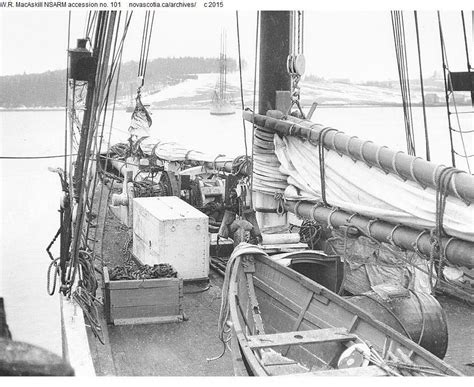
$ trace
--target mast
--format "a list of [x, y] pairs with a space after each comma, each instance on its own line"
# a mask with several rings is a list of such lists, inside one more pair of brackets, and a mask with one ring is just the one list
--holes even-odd
[[117, 12], [99, 11], [97, 24], [93, 46], [93, 57], [95, 64], [94, 71], [90, 73], [87, 86], [86, 105], [80, 133], [80, 139], [74, 173], [72, 180], [74, 201], [77, 206], [77, 210], [75, 220], [73, 220], [73, 228], [70, 252], [73, 270], [67, 273], [67, 282], [71, 285], [77, 269], [76, 263], [78, 258], [78, 252], [81, 242], [83, 229], [87, 208], [89, 204], [87, 180], [87, 175], [89, 171], [89, 160], [90, 160], [97, 115], [100, 111], [100, 105], [105, 93], [104, 87], [107, 74], [107, 69], [109, 61], [116, 16]]
[[223, 38], [223, 78], [224, 76], [223, 83], [223, 92], [222, 99], [226, 98], [225, 97], [226, 91], [226, 77], [227, 73], [226, 64], [227, 66], [226, 59], [227, 61], [226, 54], [226, 32], [224, 29]]
[[220, 48], [220, 52], [219, 71], [220, 71], [219, 78], [219, 100], [223, 100], [223, 69], [224, 63], [223, 59], [224, 55], [223, 51], [224, 49], [223, 44], [223, 29], [221, 32]]
[[[84, 114], [82, 122], [81, 135], [78, 150], [78, 154], [76, 162], [76, 167], [74, 171], [73, 183], [75, 199], [78, 201], [80, 196], [83, 182], [82, 180], [83, 168], [83, 161], [85, 157], [86, 145], [91, 122], [93, 101], [95, 92], [97, 66], [94, 72], [90, 74], [88, 80]], [[105, 30], [106, 20], [106, 12], [100, 10], [94, 40], [95, 46], [93, 50], [93, 56], [95, 64], [97, 64], [101, 48], [100, 44]]]
[[286, 64], [288, 56], [290, 52], [290, 25], [291, 11], [261, 11], [260, 42], [259, 100], [258, 113], [264, 115], [269, 110], [276, 108], [276, 91], [290, 91], [291, 83]]

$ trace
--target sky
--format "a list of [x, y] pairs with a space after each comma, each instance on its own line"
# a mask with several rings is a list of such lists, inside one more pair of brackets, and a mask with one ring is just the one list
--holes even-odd
[[[398, 79], [390, 15], [389, 10], [376, 10], [324, 11], [310, 10], [305, 12], [305, 40], [306, 73], [329, 78], [348, 78], [355, 81]], [[9, 10], [0, 10], [0, 75], [35, 73], [66, 68], [68, 12], [43, 10], [39, 11]], [[218, 57], [220, 32], [223, 28], [227, 31], [227, 55], [237, 58], [235, 11], [197, 11], [183, 12], [158, 10], [156, 14], [152, 41], [149, 58], [176, 56], [193, 56]], [[420, 11], [418, 15], [420, 30], [424, 74], [429, 75], [441, 70], [441, 59], [437, 16], [435, 11]], [[455, 70], [466, 71], [466, 65], [460, 11], [443, 10], [441, 14], [450, 67]], [[255, 53], [255, 36], [256, 10], [240, 11], [240, 23], [242, 56], [252, 69]], [[123, 61], [138, 60], [140, 51], [141, 28], [143, 24], [144, 12], [135, 11], [124, 51]], [[411, 79], [418, 76], [418, 61], [413, 11], [406, 11], [404, 15], [407, 40], [408, 59]], [[75, 40], [84, 35], [86, 12], [73, 10], [71, 21], [71, 47], [75, 46]], [[472, 47], [472, 13], [468, 10], [465, 15], [470, 43]]]

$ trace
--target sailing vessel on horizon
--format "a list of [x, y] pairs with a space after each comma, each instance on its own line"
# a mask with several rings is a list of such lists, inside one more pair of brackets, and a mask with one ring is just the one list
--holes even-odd
[[219, 60], [219, 78], [214, 91], [211, 105], [210, 110], [210, 115], [228, 115], [235, 114], [235, 109], [231, 102], [228, 98], [227, 93], [227, 66], [226, 43], [226, 32], [222, 31], [221, 35], [221, 39], [220, 46], [221, 50]]

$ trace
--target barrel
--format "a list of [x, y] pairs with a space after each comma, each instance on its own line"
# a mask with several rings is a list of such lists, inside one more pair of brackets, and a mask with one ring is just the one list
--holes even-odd
[[347, 300], [354, 304], [378, 320], [411, 339], [436, 356], [442, 359], [446, 354], [448, 342], [448, 335], [446, 315], [444, 311], [438, 302], [434, 297], [427, 293], [409, 291], [406, 296], [396, 297], [389, 299], [382, 298], [376, 292], [368, 292], [358, 296], [347, 297]]

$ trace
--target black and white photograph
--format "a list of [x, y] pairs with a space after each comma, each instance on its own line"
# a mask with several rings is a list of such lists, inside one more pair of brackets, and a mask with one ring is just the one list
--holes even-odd
[[[234, 376], [277, 376], [277, 384], [298, 381], [297, 377], [349, 377], [335, 383], [373, 383], [373, 377], [463, 376], [451, 383], [467, 384], [474, 370], [474, 11], [467, 1], [410, 2], [336, 1], [332, 5], [306, 1], [193, 1], [0, 1], [0, 377], [0, 384], [23, 383], [13, 376], [74, 376], [41, 382], [128, 383], [128, 379], [95, 377], [174, 377], [137, 379], [137, 383], [248, 383]], [[305, 384], [331, 381], [301, 379]]]

